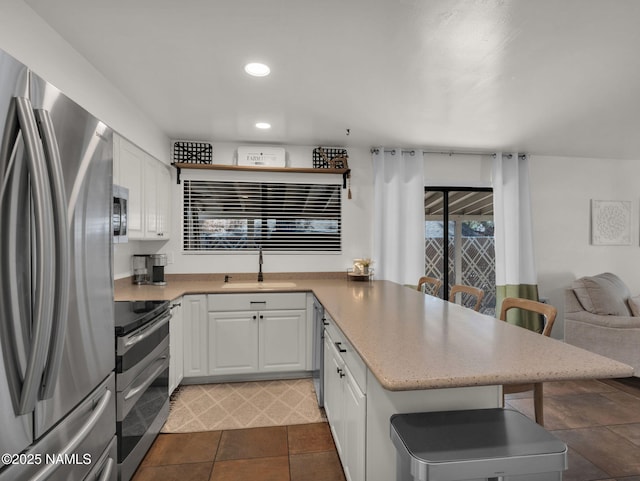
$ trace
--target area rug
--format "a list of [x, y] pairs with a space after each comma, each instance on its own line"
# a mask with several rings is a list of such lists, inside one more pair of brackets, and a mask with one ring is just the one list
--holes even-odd
[[234, 383], [191, 385], [184, 385], [179, 387], [172, 397], [169, 417], [162, 429], [162, 433], [178, 433], [247, 428], [311, 423], [327, 421], [323, 410], [318, 407], [312, 379], [296, 379], [292, 380], [262, 381]]

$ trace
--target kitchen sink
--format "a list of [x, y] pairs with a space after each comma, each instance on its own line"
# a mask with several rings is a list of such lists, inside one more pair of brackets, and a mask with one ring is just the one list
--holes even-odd
[[224, 283], [222, 287], [225, 289], [273, 289], [295, 287], [297, 283], [291, 282], [262, 281], [264, 282], [232, 282]]

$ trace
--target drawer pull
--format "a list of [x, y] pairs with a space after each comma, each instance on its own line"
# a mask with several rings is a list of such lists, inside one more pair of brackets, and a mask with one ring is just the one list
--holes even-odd
[[341, 347], [342, 342], [336, 342], [334, 343], [339, 352], [340, 352], [342, 353], [347, 352], [347, 350]]
[[338, 374], [340, 378], [344, 377], [345, 375], [343, 371], [343, 369], [339, 368], [337, 368], [337, 374]]

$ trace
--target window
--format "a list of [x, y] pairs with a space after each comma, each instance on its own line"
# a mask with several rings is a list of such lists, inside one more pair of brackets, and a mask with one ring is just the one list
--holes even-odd
[[339, 184], [303, 184], [213, 181], [203, 180], [184, 180], [183, 240], [185, 252], [239, 251], [256, 249], [262, 247], [265, 251], [302, 252], [341, 252], [341, 189]]
[[480, 311], [491, 315], [495, 315], [495, 249], [493, 215], [493, 194], [490, 188], [430, 188], [425, 188], [425, 275], [443, 280], [442, 297], [446, 299], [450, 288], [453, 284], [465, 284], [483, 289], [485, 294]]

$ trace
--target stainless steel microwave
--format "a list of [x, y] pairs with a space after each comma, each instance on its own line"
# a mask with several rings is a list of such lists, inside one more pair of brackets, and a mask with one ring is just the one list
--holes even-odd
[[128, 206], [129, 190], [125, 187], [114, 185], [113, 188], [113, 198], [112, 221], [113, 243], [128, 243], [128, 222], [127, 218], [128, 214]]

